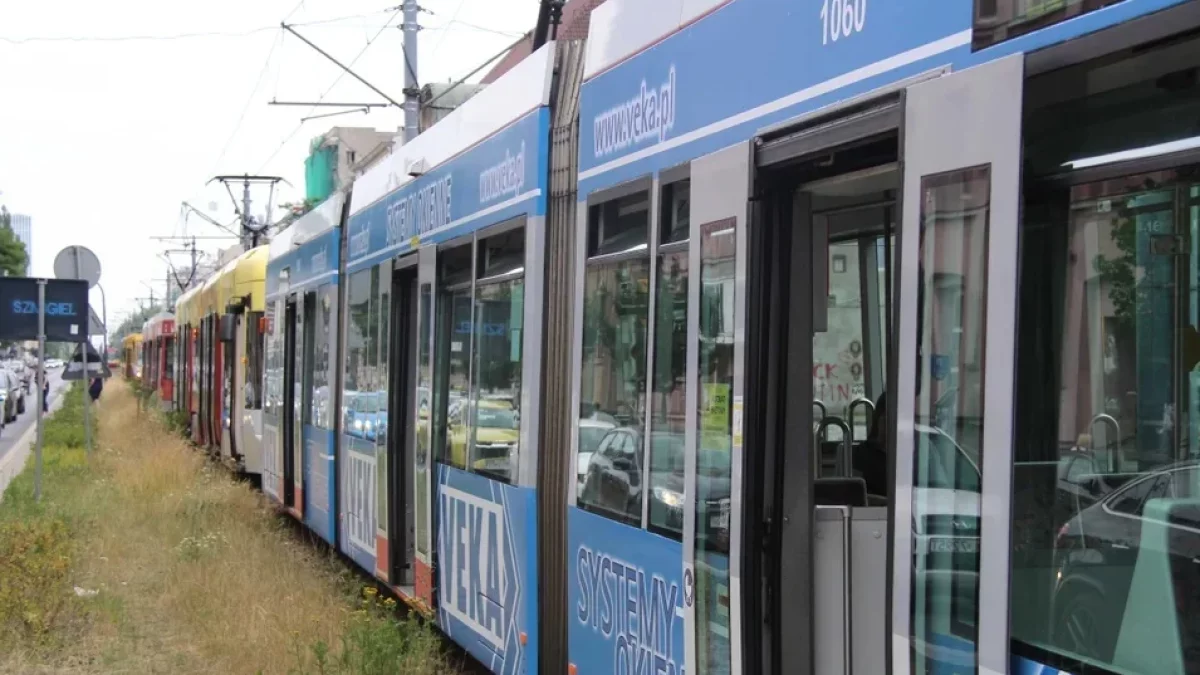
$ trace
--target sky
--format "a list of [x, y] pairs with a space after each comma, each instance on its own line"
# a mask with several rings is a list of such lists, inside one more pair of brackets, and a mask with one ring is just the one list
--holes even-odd
[[[215, 237], [225, 233], [195, 215], [181, 216], [181, 203], [187, 201], [223, 224], [235, 219], [228, 193], [219, 184], [205, 185], [213, 175], [253, 173], [282, 176], [292, 184], [276, 190], [275, 204], [304, 198], [304, 163], [310, 141], [333, 126], [364, 126], [395, 131], [402, 127], [402, 112], [394, 108], [301, 122], [310, 109], [267, 105], [269, 101], [381, 102], [381, 98], [278, 26], [285, 18], [297, 31], [345, 63], [356, 60], [352, 69], [394, 99], [401, 100], [404, 70], [398, 0], [116, 0], [60, 0], [56, 2], [0, 2], [0, 204], [33, 218], [32, 276], [53, 276], [53, 257], [65, 245], [85, 245], [100, 257], [110, 330], [149, 297], [162, 298], [168, 282], [167, 264], [160, 255], [182, 242], [151, 239], [181, 235]], [[420, 84], [458, 80], [535, 25], [539, 0], [421, 0], [418, 73]], [[199, 239], [196, 246], [214, 256], [233, 239]], [[253, 212], [263, 216], [268, 195], [255, 191]], [[100, 293], [93, 289], [92, 304], [101, 312]], [[186, 254], [171, 254], [176, 265], [188, 260]]]

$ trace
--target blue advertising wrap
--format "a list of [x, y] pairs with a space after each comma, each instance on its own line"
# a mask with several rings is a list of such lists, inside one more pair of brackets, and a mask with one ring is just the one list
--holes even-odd
[[438, 463], [437, 468], [437, 542], [440, 565], [438, 623], [446, 633], [492, 671], [502, 675], [536, 674], [538, 664], [537, 601], [536, 490], [509, 485]]
[[339, 472], [341, 477], [340, 528], [339, 546], [342, 551], [364, 569], [370, 571], [375, 570], [376, 555], [377, 499], [377, 448], [373, 441], [347, 434], [341, 434], [341, 450], [339, 454]]
[[352, 215], [348, 224], [348, 271], [354, 271], [411, 250], [421, 243], [438, 243], [520, 215], [539, 216], [545, 213], [545, 183], [548, 172], [549, 109], [541, 106], [451, 160], [389, 193], [383, 198]]
[[317, 285], [337, 281], [341, 229], [331, 228], [278, 257], [268, 261], [267, 272], [265, 282], [267, 299], [272, 298], [280, 292], [280, 271], [288, 268], [287, 289], [290, 292]]
[[304, 425], [302, 429], [304, 493], [304, 521], [316, 534], [329, 543], [334, 543], [334, 534], [336, 530], [336, 513], [333, 507], [335, 497], [334, 472], [334, 432], [311, 425]]
[[[763, 128], [940, 67], [950, 66], [957, 70], [1017, 52], [1032, 50], [1095, 31], [1178, 3], [1182, 0], [1127, 0], [974, 53], [970, 49], [973, 3], [918, 0], [903, 2], [872, 2], [865, 0], [735, 0], [583, 84], [581, 96], [580, 129], [580, 199], [595, 190], [686, 161], [748, 139]], [[738, 49], [714, 49], [712, 45], [727, 44], [735, 36], [753, 36], [737, 40]], [[721, 83], [719, 95], [714, 95], [713, 82]], [[771, 64], [795, 64], [791, 67], [775, 67]]]
[[569, 662], [578, 668], [579, 675], [622, 675], [638, 673], [681, 675], [685, 672], [682, 543], [596, 515], [575, 507], [568, 507], [568, 634]]

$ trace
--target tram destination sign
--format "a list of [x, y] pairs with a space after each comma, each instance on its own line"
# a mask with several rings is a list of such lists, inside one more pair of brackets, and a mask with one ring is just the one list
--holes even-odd
[[[88, 328], [88, 282], [84, 280], [68, 279], [49, 279], [45, 282], [45, 335], [47, 341], [78, 342], [85, 339]], [[23, 277], [0, 277], [0, 340], [34, 340], [38, 338], [39, 296], [38, 287], [40, 279]]]

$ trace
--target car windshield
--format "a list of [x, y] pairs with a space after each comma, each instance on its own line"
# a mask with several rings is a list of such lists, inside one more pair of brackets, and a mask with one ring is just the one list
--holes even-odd
[[500, 428], [511, 429], [515, 427], [515, 415], [513, 410], [507, 409], [488, 407], [482, 407], [478, 408], [477, 425], [483, 428]]
[[580, 436], [579, 449], [580, 454], [593, 452], [598, 448], [600, 443], [608, 431], [608, 427], [590, 426], [581, 426], [579, 432]]

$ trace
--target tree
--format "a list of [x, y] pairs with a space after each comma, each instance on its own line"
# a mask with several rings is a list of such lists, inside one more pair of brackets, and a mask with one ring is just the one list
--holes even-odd
[[162, 307], [155, 304], [132, 313], [116, 328], [111, 337], [111, 344], [116, 345], [120, 345], [123, 340], [127, 335], [140, 332], [144, 324], [149, 318], [162, 311]]
[[11, 216], [6, 207], [0, 205], [0, 275], [11, 276], [24, 276], [29, 259], [24, 243], [18, 239], [11, 226]]

